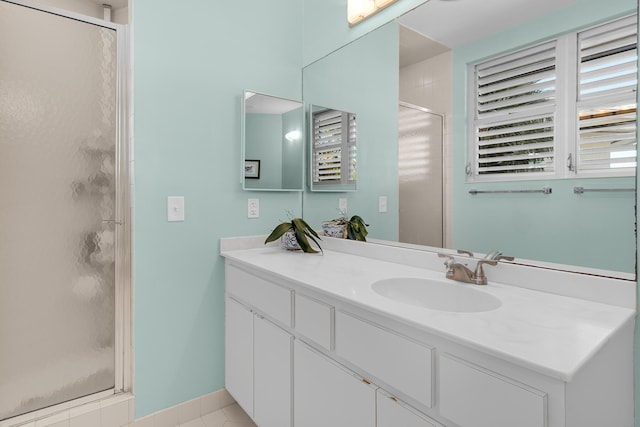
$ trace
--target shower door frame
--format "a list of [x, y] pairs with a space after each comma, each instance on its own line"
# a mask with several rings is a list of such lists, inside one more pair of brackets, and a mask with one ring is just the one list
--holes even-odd
[[116, 160], [115, 178], [116, 184], [115, 218], [104, 219], [105, 222], [113, 222], [115, 227], [115, 332], [114, 345], [115, 369], [114, 388], [85, 396], [66, 402], [47, 407], [1, 421], [0, 426], [20, 424], [55, 414], [82, 405], [122, 393], [131, 392], [133, 385], [132, 293], [132, 235], [131, 170], [133, 144], [130, 136], [132, 104], [130, 38], [130, 26], [114, 23], [58, 8], [43, 5], [31, 0], [0, 0], [4, 2], [26, 7], [38, 11], [113, 30], [116, 34]]

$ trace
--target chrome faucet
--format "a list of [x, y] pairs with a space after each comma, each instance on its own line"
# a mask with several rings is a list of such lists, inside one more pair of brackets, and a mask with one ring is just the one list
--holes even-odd
[[497, 266], [497, 260], [485, 258], [478, 260], [476, 266], [475, 271], [470, 270], [466, 265], [456, 262], [453, 256], [449, 255], [450, 254], [438, 253], [439, 257], [447, 258], [444, 264], [447, 268], [446, 274], [446, 278], [458, 281], [480, 285], [487, 285], [487, 279], [484, 273], [483, 264]]

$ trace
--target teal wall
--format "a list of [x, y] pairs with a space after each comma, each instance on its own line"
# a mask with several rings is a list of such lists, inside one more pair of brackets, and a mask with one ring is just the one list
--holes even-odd
[[[218, 242], [221, 236], [267, 234], [280, 219], [286, 218], [286, 208], [300, 216], [301, 196], [297, 193], [243, 192], [240, 181], [240, 108], [243, 89], [248, 88], [292, 99], [301, 99], [302, 35], [302, 3], [298, 0], [250, 0], [225, 2], [202, 0], [177, 1], [161, 0], [137, 0], [133, 2], [134, 104], [134, 307], [136, 418], [220, 389], [224, 386], [224, 270]], [[185, 222], [168, 223], [166, 219], [166, 197], [185, 195]], [[260, 219], [247, 220], [247, 198], [260, 198]]]
[[[354, 41], [324, 58], [306, 67], [303, 74], [305, 103], [356, 113], [357, 133], [357, 191], [342, 193], [306, 192], [304, 202], [304, 217], [311, 226], [320, 228], [322, 221], [339, 217], [338, 198], [347, 198], [349, 216], [359, 214], [369, 225], [370, 237], [392, 240], [398, 240], [398, 180], [397, 176], [398, 70], [398, 54], [399, 44], [397, 23], [392, 22], [371, 32], [367, 36]], [[378, 196], [388, 196], [388, 212], [378, 213]]]
[[[590, 193], [582, 195], [573, 194], [573, 186], [599, 188], [634, 187], [635, 178], [586, 179], [572, 179], [487, 183], [466, 182], [465, 167], [468, 161], [467, 98], [468, 64], [572, 30], [614, 18], [635, 11], [635, 0], [622, 0], [605, 4], [598, 0], [578, 0], [574, 5], [506, 31], [474, 42], [454, 50], [453, 104], [454, 108], [453, 136], [454, 174], [453, 224], [454, 246], [474, 251], [488, 251], [487, 242], [500, 242], [496, 249], [525, 258], [634, 273], [635, 269], [635, 200], [632, 193]], [[469, 189], [487, 190], [553, 187], [553, 195], [469, 195]]]
[[250, 160], [260, 160], [260, 179], [246, 179], [245, 187], [250, 188], [281, 188], [283, 175], [283, 119], [282, 115], [276, 114], [261, 114], [247, 113], [245, 121], [245, 159]]

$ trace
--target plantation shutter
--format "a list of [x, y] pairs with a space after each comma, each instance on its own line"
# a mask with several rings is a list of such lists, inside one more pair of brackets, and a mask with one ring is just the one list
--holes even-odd
[[356, 118], [354, 114], [331, 109], [327, 109], [313, 114], [313, 181], [317, 184], [339, 184], [356, 182], [356, 141], [357, 137], [356, 130]]
[[637, 62], [637, 14], [581, 32], [578, 37], [579, 42], [578, 129], [578, 171], [608, 171], [613, 169], [624, 170], [635, 174], [636, 158], [636, 114]]
[[556, 43], [554, 41], [499, 57], [475, 66], [475, 106], [476, 110], [475, 131], [475, 172], [476, 176], [521, 173], [554, 172], [555, 128], [556, 64]]

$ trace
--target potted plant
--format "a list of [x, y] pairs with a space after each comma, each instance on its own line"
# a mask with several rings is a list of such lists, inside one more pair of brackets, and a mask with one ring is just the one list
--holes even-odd
[[366, 237], [368, 234], [366, 227], [368, 226], [360, 216], [355, 215], [348, 219], [345, 214], [341, 217], [330, 221], [326, 221], [322, 224], [325, 235], [332, 237], [351, 239], [351, 240], [366, 241]]
[[322, 249], [316, 239], [321, 240], [317, 233], [301, 218], [294, 218], [287, 222], [284, 222], [278, 225], [265, 240], [265, 244], [271, 242], [275, 241], [280, 238], [284, 247], [289, 250], [301, 250], [307, 253], [319, 253], [314, 249], [309, 241], [310, 238], [322, 253]]

